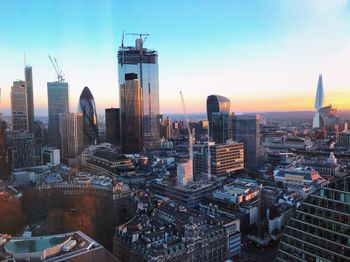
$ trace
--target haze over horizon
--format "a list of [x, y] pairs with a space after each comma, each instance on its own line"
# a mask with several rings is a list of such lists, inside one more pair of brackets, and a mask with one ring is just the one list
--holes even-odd
[[[38, 116], [47, 114], [47, 82], [56, 80], [55, 73], [47, 55], [55, 56], [70, 86], [70, 99], [71, 111], [76, 111], [80, 93], [86, 85], [92, 90], [99, 113], [106, 108], [119, 106], [119, 94], [117, 74], [117, 52], [123, 31], [150, 33], [144, 47], [157, 50], [159, 54], [160, 96], [161, 113], [182, 113], [179, 91], [183, 91], [189, 112], [196, 113], [205, 112], [206, 97], [211, 94], [221, 94], [231, 99], [231, 112], [259, 112], [313, 110], [318, 74], [323, 73], [326, 103], [336, 104], [339, 110], [350, 110], [350, 29], [349, 2], [344, 0], [306, 0], [302, 5], [292, 1], [222, 1], [221, 5], [208, 1], [177, 1], [149, 1], [149, 5], [137, 5], [137, 1], [52, 1], [35, 0], [30, 2], [3, 0], [0, 4], [0, 39], [6, 39], [0, 42], [0, 65], [1, 69], [0, 86], [2, 90], [0, 110], [7, 116], [10, 112], [10, 88], [14, 80], [24, 78], [23, 55], [26, 51], [27, 63], [33, 66], [35, 112]], [[134, 38], [126, 37], [125, 43], [132, 46]]]

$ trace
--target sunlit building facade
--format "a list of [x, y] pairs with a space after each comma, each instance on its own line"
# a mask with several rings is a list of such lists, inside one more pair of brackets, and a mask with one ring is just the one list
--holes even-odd
[[76, 157], [80, 155], [84, 148], [83, 137], [83, 113], [61, 113], [59, 116], [60, 123], [59, 123], [61, 142], [62, 147], [61, 148], [62, 157], [67, 159]]
[[350, 261], [350, 175], [336, 180], [325, 187], [321, 187], [313, 194], [308, 197], [300, 206], [285, 228], [279, 246], [277, 257], [277, 261], [287, 262], [292, 261], [319, 262], [329, 261], [336, 262]]
[[12, 86], [11, 89], [11, 104], [12, 126], [12, 130], [23, 130], [27, 131], [28, 129], [28, 118], [27, 97], [25, 83], [24, 81], [14, 81]]
[[48, 102], [48, 115], [49, 119], [48, 124], [48, 144], [52, 147], [57, 148], [61, 148], [61, 141], [59, 127], [59, 115], [62, 113], [68, 113], [69, 111], [68, 83], [64, 82], [60, 82], [56, 81], [56, 82], [47, 82]]
[[118, 55], [118, 62], [119, 84], [121, 87], [125, 82], [125, 75], [129, 73], [137, 74], [142, 92], [143, 135], [144, 147], [147, 150], [151, 150], [157, 148], [160, 144], [159, 121], [159, 85], [158, 62], [158, 56], [157, 51], [143, 48], [143, 39], [137, 39], [135, 46], [124, 47], [123, 45], [119, 48]]
[[122, 149], [124, 153], [140, 153], [143, 149], [143, 131], [142, 124], [144, 123], [142, 120], [142, 90], [140, 85], [140, 81], [135, 73], [129, 73], [124, 76], [125, 82], [120, 85], [120, 99], [121, 121], [121, 126], [122, 134], [121, 132]]
[[89, 88], [85, 86], [80, 96], [79, 101], [78, 112], [82, 113], [83, 115], [83, 126], [84, 144], [87, 145], [97, 144], [98, 142], [98, 130], [97, 115], [95, 103], [94, 98]]

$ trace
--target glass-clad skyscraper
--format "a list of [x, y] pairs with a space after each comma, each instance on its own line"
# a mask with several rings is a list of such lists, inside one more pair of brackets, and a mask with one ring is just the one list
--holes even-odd
[[232, 139], [232, 116], [230, 113], [224, 112], [213, 112], [212, 115], [212, 120], [211, 118], [212, 126], [211, 130], [212, 138], [213, 142], [218, 143], [226, 143], [228, 139], [229, 140]]
[[125, 75], [125, 81], [120, 87], [120, 100], [121, 122], [121, 126], [122, 134], [121, 132], [122, 149], [124, 153], [139, 153], [143, 148], [142, 108], [142, 92], [139, 79], [137, 79], [137, 74], [130, 73]]
[[82, 113], [83, 115], [83, 125], [84, 143], [85, 145], [89, 145], [98, 143], [98, 130], [97, 115], [95, 103], [94, 98], [89, 88], [85, 86], [80, 96], [79, 101], [78, 112]]
[[207, 97], [206, 107], [207, 105], [207, 116], [209, 124], [209, 130], [210, 134], [209, 134], [212, 138], [213, 134], [212, 129], [213, 129], [212, 122], [212, 114], [215, 113], [227, 113], [227, 115], [230, 111], [230, 100], [227, 98], [223, 96], [217, 95], [211, 95]]
[[232, 122], [233, 140], [237, 141], [244, 144], [245, 166], [248, 169], [252, 171], [257, 171], [259, 165], [260, 157], [260, 115], [256, 114], [250, 115], [235, 115]]
[[34, 124], [34, 107], [33, 88], [33, 84], [32, 67], [30, 66], [26, 66], [25, 69], [25, 81], [26, 93], [27, 103], [28, 123], [28, 131], [32, 133], [34, 133], [35, 129]]
[[68, 83], [64, 82], [54, 81], [56, 82], [47, 82], [48, 104], [48, 114], [49, 118], [48, 127], [48, 144], [52, 147], [61, 148], [61, 141], [59, 129], [59, 113], [68, 113], [69, 111], [68, 85]]
[[287, 261], [324, 262], [328, 261], [337, 262], [343, 262], [350, 261], [350, 176], [337, 179], [332, 183], [324, 187], [319, 188], [316, 192], [308, 197], [299, 207], [294, 215], [289, 221], [285, 228], [280, 242], [276, 261], [287, 262]]
[[119, 86], [125, 84], [125, 75], [129, 73], [137, 74], [142, 90], [142, 98], [143, 104], [142, 108], [143, 118], [143, 134], [144, 146], [146, 150], [153, 149], [157, 147], [160, 141], [159, 126], [159, 86], [158, 63], [158, 55], [156, 51], [143, 48], [143, 39], [137, 39], [135, 47], [133, 46], [124, 47], [123, 45], [119, 48], [118, 55]]
[[11, 104], [12, 126], [12, 130], [23, 130], [27, 131], [28, 129], [28, 113], [26, 90], [24, 81], [14, 81], [12, 86], [11, 89]]

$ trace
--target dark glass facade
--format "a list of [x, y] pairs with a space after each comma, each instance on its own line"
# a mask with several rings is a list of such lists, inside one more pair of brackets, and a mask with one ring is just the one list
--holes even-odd
[[211, 138], [213, 134], [212, 131], [213, 128], [212, 123], [212, 114], [215, 113], [229, 113], [230, 111], [230, 100], [227, 98], [223, 96], [217, 95], [211, 95], [207, 97], [207, 105], [206, 103], [207, 109], [207, 116], [209, 124], [209, 130]]
[[[156, 51], [147, 49], [137, 45], [134, 47], [120, 47], [118, 53], [118, 61], [119, 83], [120, 86], [125, 84], [125, 74], [132, 73], [137, 74], [142, 92], [143, 135], [144, 147], [147, 150], [151, 150], [157, 148], [160, 144], [159, 119], [159, 85], [158, 62], [158, 55]], [[137, 41], [142, 42], [139, 38]]]
[[319, 189], [305, 200], [296, 211], [294, 215], [289, 221], [285, 228], [280, 242], [276, 261], [294, 261], [317, 262], [325, 261], [342, 262], [350, 261], [350, 176], [339, 178], [327, 186]]
[[226, 143], [228, 139], [232, 139], [232, 117], [230, 113], [222, 112], [213, 112], [212, 115], [212, 130], [211, 132], [212, 136], [212, 140], [216, 143]]
[[105, 109], [105, 116], [106, 136], [106, 142], [113, 144], [120, 144], [120, 109], [118, 108], [108, 108], [110, 109]]
[[258, 168], [260, 159], [260, 115], [234, 115], [233, 118], [232, 124], [233, 140], [244, 144], [245, 168], [255, 172]]
[[121, 126], [122, 134], [121, 138], [122, 142], [122, 149], [124, 153], [138, 153], [142, 151], [143, 147], [142, 108], [142, 92], [139, 79], [137, 79], [137, 74], [130, 73], [125, 75], [125, 83], [120, 85], [120, 94]]
[[48, 142], [49, 146], [56, 148], [61, 148], [61, 141], [59, 129], [59, 113], [68, 113], [69, 111], [68, 83], [64, 82], [60, 82], [56, 81], [56, 82], [47, 82], [48, 102], [48, 114], [49, 118], [48, 127]]
[[85, 86], [80, 96], [79, 102], [78, 111], [79, 112], [83, 114], [83, 127], [84, 143], [85, 145], [89, 145], [98, 143], [98, 130], [97, 115], [95, 103], [93, 96], [89, 88]]
[[27, 104], [28, 124], [28, 131], [32, 133], [34, 133], [35, 129], [34, 124], [34, 107], [33, 90], [33, 86], [32, 67], [30, 66], [26, 66], [25, 69], [25, 84], [26, 90]]

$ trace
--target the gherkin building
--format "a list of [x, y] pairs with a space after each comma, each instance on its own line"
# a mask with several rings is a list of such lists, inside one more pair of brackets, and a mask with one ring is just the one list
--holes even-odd
[[83, 125], [84, 143], [85, 145], [89, 145], [98, 143], [98, 129], [97, 116], [95, 103], [94, 98], [89, 88], [85, 86], [80, 96], [79, 101], [78, 112], [83, 113]]
[[327, 186], [321, 188], [307, 198], [300, 206], [285, 228], [280, 242], [276, 261], [284, 262], [343, 262], [350, 261], [350, 176], [339, 178]]

